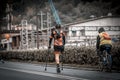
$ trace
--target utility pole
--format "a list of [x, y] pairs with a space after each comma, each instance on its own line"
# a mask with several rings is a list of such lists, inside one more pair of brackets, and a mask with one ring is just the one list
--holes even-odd
[[48, 11], [47, 14], [47, 44], [48, 42], [47, 46], [49, 46], [49, 38], [51, 30], [51, 15]]
[[[7, 12], [7, 30], [11, 30], [12, 20], [12, 12], [11, 14], [12, 10], [12, 3], [7, 3], [6, 14]], [[6, 34], [9, 35], [9, 39], [7, 39], [7, 50], [10, 50], [10, 46], [9, 41], [10, 43], [10, 33]], [[6, 37], [6, 36], [5, 35], [5, 37]]]
[[31, 38], [31, 48], [35, 48], [35, 34], [34, 31], [35, 33], [33, 26], [34, 25], [32, 25]]
[[11, 30], [12, 22], [12, 12], [11, 14], [12, 10], [12, 4], [8, 4], [7, 2], [6, 14], [7, 12], [7, 19], [8, 23], [7, 26], [7, 30]]
[[39, 49], [39, 16], [40, 16], [38, 12], [36, 16], [38, 17], [36, 17], [37, 25], [37, 38], [36, 36], [37, 40], [36, 38], [37, 42], [37, 49]]

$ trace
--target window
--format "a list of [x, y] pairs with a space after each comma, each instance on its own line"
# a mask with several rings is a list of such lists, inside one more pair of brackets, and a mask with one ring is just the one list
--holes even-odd
[[120, 29], [120, 27], [118, 26], [112, 26], [111, 25], [110, 30], [115, 31], [119, 31]]
[[72, 31], [72, 37], [75, 37], [76, 35], [76, 31]]
[[83, 30], [80, 30], [80, 36], [85, 36], [85, 29], [81, 29]]

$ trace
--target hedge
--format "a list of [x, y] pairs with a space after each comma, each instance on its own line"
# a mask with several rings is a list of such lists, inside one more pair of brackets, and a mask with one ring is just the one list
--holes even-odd
[[[90, 65], [88, 64], [93, 65], [98, 65], [99, 59], [97, 55], [97, 53], [95, 49], [95, 47], [90, 46], [88, 47], [66, 47], [65, 50], [61, 56], [61, 59], [63, 59], [62, 61], [67, 64], [72, 64], [87, 65], [85, 64]], [[53, 49], [49, 50], [50, 51], [46, 50], [30, 50], [26, 51], [28, 50], [24, 51], [1, 51], [0, 53], [4, 59], [8, 60], [12, 59], [26, 61], [32, 61], [45, 62], [46, 60], [46, 59], [50, 61], [48, 62], [52, 62], [56, 61], [54, 59]], [[111, 53], [112, 53], [113, 61], [113, 65], [118, 66], [116, 67], [120, 67], [120, 45], [115, 45], [117, 46], [113, 46]]]

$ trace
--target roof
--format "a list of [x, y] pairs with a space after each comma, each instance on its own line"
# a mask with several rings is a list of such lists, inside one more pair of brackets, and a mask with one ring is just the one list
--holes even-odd
[[0, 30], [0, 34], [9, 33], [20, 33], [20, 30]]
[[100, 16], [102, 17], [93, 18], [81, 21], [80, 20], [72, 23], [65, 24], [64, 26], [74, 25], [75, 24], [88, 22], [97, 20], [107, 18], [120, 18], [120, 16]]

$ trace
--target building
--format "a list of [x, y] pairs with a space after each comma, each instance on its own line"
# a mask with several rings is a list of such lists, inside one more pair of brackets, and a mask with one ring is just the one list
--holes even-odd
[[72, 43], [74, 45], [95, 45], [96, 41], [96, 37], [98, 34], [98, 30], [101, 26], [102, 27], [109, 33], [113, 40], [118, 39], [120, 39], [120, 16], [104, 16], [106, 17], [95, 18], [83, 21], [74, 22], [74, 23], [67, 24], [64, 26], [68, 27], [67, 38], [67, 40], [68, 44]]
[[[12, 25], [11, 28], [11, 30], [5, 30], [7, 29], [0, 30], [0, 45], [6, 49], [8, 48], [7, 46], [9, 45], [9, 49], [9, 50], [16, 49], [20, 49], [21, 45], [21, 39], [22, 41], [21, 37], [22, 39], [21, 35], [22, 27], [21, 25], [17, 26], [19, 25]], [[27, 27], [28, 33], [28, 37], [32, 38], [31, 37], [31, 31], [35, 31], [36, 30], [36, 26], [32, 24], [28, 24]], [[6, 34], [7, 36], [9, 33], [10, 38], [9, 36], [9, 39], [6, 38]], [[33, 27], [35, 28], [32, 28]]]
[[[37, 15], [37, 19], [36, 24], [32, 24], [32, 20], [30, 21], [23, 19], [19, 25], [12, 25], [12, 21], [11, 23], [7, 22], [8, 25], [4, 27], [2, 27], [2, 29], [0, 31], [0, 45], [1, 45], [8, 50], [19, 49], [24, 49], [24, 50], [32, 48], [32, 49], [37, 47], [38, 48], [42, 46], [48, 44], [46, 43], [48, 40], [48, 33], [50, 30], [51, 28], [52, 30], [51, 23], [51, 14], [47, 12], [48, 13], [41, 12], [41, 13]], [[8, 35], [9, 33], [10, 37], [9, 39], [6, 39], [5, 35]]]
[[[96, 37], [98, 34], [98, 30], [100, 27], [104, 27], [107, 32], [109, 33], [113, 40], [113, 41], [120, 40], [120, 16], [104, 16], [106, 17], [95, 18], [83, 21], [80, 21], [68, 24], [62, 25], [64, 27], [61, 27], [65, 30], [66, 38], [66, 42], [67, 42], [66, 46], [72, 46], [70, 45], [80, 46], [82, 45], [86, 46], [91, 45], [89, 46], [94, 46], [96, 43]], [[37, 45], [40, 47], [46, 46], [48, 44], [47, 39], [48, 41], [48, 35], [47, 35], [48, 33], [47, 32], [49, 28], [42, 28], [40, 31], [39, 35], [37, 38], [36, 28], [38, 28], [34, 25], [28, 24], [27, 27], [28, 33], [27, 37], [28, 35], [27, 44], [30, 45], [26, 47], [30, 48], [37, 47]], [[4, 36], [4, 34], [9, 33], [10, 35], [10, 37], [9, 42], [6, 38], [5, 40], [5, 37], [1, 38], [1, 42], [0, 42], [6, 49], [7, 47], [8, 42], [10, 47], [12, 49], [19, 49], [23, 48], [21, 42], [24, 42], [22, 36], [26, 36], [27, 35], [22, 35], [21, 37], [21, 34], [22, 26], [11, 26], [12, 30], [8, 31], [4, 30], [2, 31], [4, 32], [0, 31], [1, 36]], [[35, 31], [33, 35], [32, 31]], [[39, 42], [36, 40], [39, 39]], [[34, 27], [35, 29], [31, 28]], [[51, 30], [53, 27], [50, 28]], [[26, 43], [25, 44], [26, 46]]]

